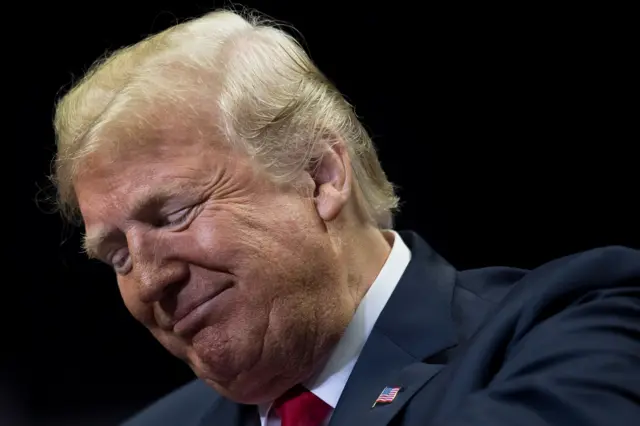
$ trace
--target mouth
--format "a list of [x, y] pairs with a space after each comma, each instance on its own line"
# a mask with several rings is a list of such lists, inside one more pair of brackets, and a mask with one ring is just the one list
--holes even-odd
[[212, 295], [193, 308], [185, 315], [175, 322], [172, 328], [175, 334], [182, 337], [187, 337], [197, 332], [211, 315], [214, 312], [218, 310], [224, 303], [223, 299], [225, 294], [232, 286], [226, 286], [218, 292]]

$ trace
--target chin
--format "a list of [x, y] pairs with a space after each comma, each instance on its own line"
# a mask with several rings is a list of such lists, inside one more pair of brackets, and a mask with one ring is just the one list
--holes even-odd
[[223, 396], [238, 403], [253, 404], [268, 400], [269, 395], [264, 395], [266, 390], [269, 394], [267, 384], [271, 378], [267, 379], [255, 371], [255, 364], [259, 362], [259, 358], [248, 356], [233, 356], [232, 353], [237, 353], [226, 348], [222, 350], [212, 350], [209, 346], [208, 350], [196, 349], [191, 353], [189, 364], [196, 375]]
[[[259, 404], [272, 401], [282, 394], [288, 389], [307, 378], [307, 375], [301, 373], [308, 370], [307, 365], [298, 365], [294, 362], [288, 363], [284, 367], [281, 359], [274, 362], [264, 362], [260, 360], [244, 358], [243, 362], [236, 358], [234, 364], [228, 357], [225, 362], [221, 362], [219, 357], [215, 360], [211, 358], [204, 360], [201, 357], [193, 367], [195, 374], [224, 397], [238, 403], [245, 404]], [[225, 368], [216, 368], [223, 365]]]

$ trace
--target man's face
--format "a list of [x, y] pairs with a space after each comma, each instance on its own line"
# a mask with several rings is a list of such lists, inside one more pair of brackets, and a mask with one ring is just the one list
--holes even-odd
[[179, 138], [167, 138], [129, 154], [111, 157], [95, 154], [76, 182], [75, 187], [86, 228], [88, 249], [114, 268], [121, 293], [127, 308], [171, 353], [187, 362], [196, 374], [229, 398], [242, 402], [255, 403], [269, 400], [308, 375], [339, 337], [356, 309], [347, 289], [347, 278], [338, 251], [329, 237], [312, 198], [303, 196], [298, 191], [276, 187], [244, 154], [186, 137]]

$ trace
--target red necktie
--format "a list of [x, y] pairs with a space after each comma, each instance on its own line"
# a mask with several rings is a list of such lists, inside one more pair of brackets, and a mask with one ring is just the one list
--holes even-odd
[[275, 401], [273, 408], [278, 416], [280, 417], [282, 426], [320, 426], [327, 417], [331, 410], [330, 406], [315, 395], [298, 384]]

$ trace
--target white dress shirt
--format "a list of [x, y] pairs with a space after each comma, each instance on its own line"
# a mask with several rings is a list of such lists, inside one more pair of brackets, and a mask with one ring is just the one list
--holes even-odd
[[[392, 248], [389, 255], [377, 277], [363, 298], [344, 334], [326, 363], [322, 371], [311, 380], [303, 385], [335, 410], [336, 406], [359, 355], [379, 316], [385, 306], [411, 259], [411, 252], [398, 234], [394, 231], [390, 231], [393, 239]], [[280, 419], [273, 415], [269, 415], [272, 403], [258, 406], [262, 426], [281, 426]], [[329, 424], [330, 414], [324, 424]]]

